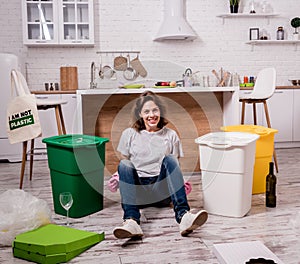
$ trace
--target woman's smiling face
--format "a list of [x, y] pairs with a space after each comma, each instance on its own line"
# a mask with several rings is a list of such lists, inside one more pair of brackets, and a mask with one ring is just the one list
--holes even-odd
[[159, 131], [158, 124], [160, 120], [160, 110], [158, 106], [152, 101], [147, 101], [143, 106], [140, 113], [140, 116], [143, 120], [147, 131], [152, 132]]

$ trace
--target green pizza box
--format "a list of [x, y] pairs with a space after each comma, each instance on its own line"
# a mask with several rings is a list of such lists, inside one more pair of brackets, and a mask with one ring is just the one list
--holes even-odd
[[84, 248], [73, 251], [68, 253], [64, 253], [49, 255], [42, 255], [37, 253], [33, 253], [29, 251], [22, 250], [17, 248], [13, 248], [13, 253], [14, 257], [15, 257], [27, 260], [32, 262], [46, 264], [53, 264], [67, 262], [73, 258], [79, 255], [91, 247], [91, 246]]
[[27, 259], [31, 256], [33, 257], [29, 260], [41, 260], [35, 262], [42, 263], [59, 263], [62, 257], [66, 261], [78, 255], [92, 246], [104, 240], [104, 232], [100, 233], [96, 233], [53, 224], [49, 224], [30, 231], [17, 235], [13, 243], [13, 252], [15, 257]]

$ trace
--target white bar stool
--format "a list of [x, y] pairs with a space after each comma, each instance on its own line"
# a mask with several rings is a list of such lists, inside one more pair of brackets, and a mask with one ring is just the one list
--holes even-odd
[[[245, 112], [245, 107], [246, 103], [253, 105], [253, 113], [254, 125], [257, 125], [256, 104], [259, 103], [263, 103], [264, 107], [265, 115], [267, 124], [270, 129], [271, 127], [271, 123], [267, 104], [267, 100], [274, 94], [276, 86], [276, 72], [274, 68], [266, 68], [261, 70], [258, 74], [253, 91], [249, 94], [244, 95], [239, 97], [239, 101], [242, 102], [241, 124], [244, 124]], [[278, 174], [278, 166], [275, 148], [274, 149], [273, 156], [276, 170]]]

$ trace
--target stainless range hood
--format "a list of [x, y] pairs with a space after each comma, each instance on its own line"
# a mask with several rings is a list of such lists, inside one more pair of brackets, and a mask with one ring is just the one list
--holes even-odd
[[173, 40], [193, 40], [197, 37], [195, 33], [184, 17], [184, 0], [164, 0], [164, 19], [162, 24], [154, 40], [154, 41]]

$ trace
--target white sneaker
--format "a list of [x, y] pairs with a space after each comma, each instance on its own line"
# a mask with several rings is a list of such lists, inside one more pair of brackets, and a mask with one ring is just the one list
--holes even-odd
[[135, 220], [131, 219], [126, 219], [128, 220], [125, 220], [122, 227], [116, 227], [113, 231], [113, 233], [115, 237], [120, 239], [136, 237], [141, 237], [143, 236], [143, 232], [140, 226]]
[[184, 236], [186, 236], [192, 232], [196, 229], [201, 226], [206, 222], [208, 217], [208, 213], [204, 210], [202, 210], [195, 214], [194, 214], [190, 212], [189, 211], [184, 214], [182, 218], [179, 226], [181, 235]]

